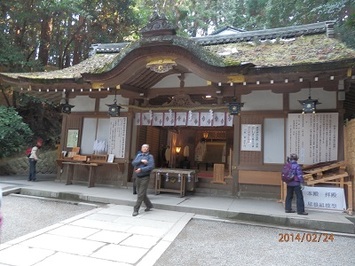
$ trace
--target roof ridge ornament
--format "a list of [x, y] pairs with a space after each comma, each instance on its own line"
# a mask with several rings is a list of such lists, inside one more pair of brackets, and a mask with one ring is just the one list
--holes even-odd
[[167, 58], [163, 59], [163, 58], [161, 59], [153, 60], [147, 63], [146, 66], [146, 67], [155, 72], [161, 74], [161, 73], [165, 73], [173, 69], [173, 67], [177, 65], [177, 64], [173, 59]]
[[149, 21], [147, 25], [141, 29], [142, 38], [143, 37], [147, 37], [163, 35], [176, 35], [176, 28], [173, 24], [169, 22], [165, 15], [163, 14], [160, 15], [157, 11], [154, 11], [152, 16]]
[[193, 102], [190, 96], [186, 94], [177, 94], [179, 95], [175, 95], [169, 103], [164, 103], [162, 106], [182, 107], [193, 106], [197, 106], [202, 105], [198, 102]]

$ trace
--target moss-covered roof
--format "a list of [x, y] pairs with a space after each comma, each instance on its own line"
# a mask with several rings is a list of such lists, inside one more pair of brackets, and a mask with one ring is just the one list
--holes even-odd
[[106, 54], [97, 54], [85, 60], [78, 64], [64, 69], [45, 72], [39, 72], [17, 73], [2, 73], [8, 77], [16, 79], [16, 78], [41, 79], [47, 80], [60, 79], [80, 79], [82, 73], [94, 73], [101, 72], [101, 69], [105, 68], [106, 65], [113, 61], [115, 57], [117, 57], [118, 53], [110, 53]]
[[246, 62], [251, 63], [258, 67], [284, 66], [328, 62], [337, 61], [354, 58], [355, 60], [355, 50], [348, 48], [337, 39], [325, 37], [325, 34], [318, 35], [302, 36], [289, 39], [278, 39], [262, 41], [254, 41], [205, 46], [205, 48], [214, 54], [222, 57], [227, 64], [234, 64], [234, 62]]

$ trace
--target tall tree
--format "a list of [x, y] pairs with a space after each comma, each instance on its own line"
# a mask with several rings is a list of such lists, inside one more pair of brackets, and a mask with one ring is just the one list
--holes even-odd
[[53, 19], [50, 15], [44, 15], [41, 24], [41, 28], [40, 41], [38, 58], [42, 65], [47, 65], [49, 56], [49, 53], [51, 38]]
[[344, 19], [351, 5], [355, 5], [353, 0], [315, 0], [311, 1], [299, 0], [268, 0], [266, 6], [266, 16], [260, 22], [265, 24], [269, 27], [277, 27], [284, 26], [305, 24], [319, 22], [319, 21], [336, 20], [340, 21]]

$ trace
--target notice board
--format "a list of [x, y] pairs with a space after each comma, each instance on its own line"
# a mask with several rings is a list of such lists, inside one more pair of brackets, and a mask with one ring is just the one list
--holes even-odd
[[108, 154], [114, 154], [116, 159], [117, 158], [124, 158], [125, 152], [126, 137], [127, 125], [127, 117], [111, 117], [110, 119], [109, 128], [108, 149]]
[[288, 114], [287, 139], [287, 154], [296, 153], [299, 157], [299, 163], [304, 164], [315, 164], [321, 162], [325, 162], [337, 160], [338, 150], [338, 113], [318, 113], [314, 114]]

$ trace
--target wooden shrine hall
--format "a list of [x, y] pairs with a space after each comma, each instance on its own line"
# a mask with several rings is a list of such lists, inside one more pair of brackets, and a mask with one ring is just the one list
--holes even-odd
[[[65, 182], [87, 182], [92, 185], [125, 186], [131, 182], [132, 170], [131, 161], [143, 143], [148, 143], [155, 158], [157, 169], [169, 169], [159, 172], [162, 180], [155, 183], [158, 173], [153, 174], [152, 187], [159, 193], [170, 187], [182, 196], [182, 190], [221, 194], [232, 196], [247, 196], [280, 198], [280, 172], [287, 155], [291, 153], [299, 154], [301, 164], [308, 165], [324, 162], [344, 160], [343, 121], [355, 112], [355, 50], [347, 47], [334, 34], [334, 20], [311, 24], [253, 31], [240, 31], [227, 27], [207, 36], [188, 38], [177, 36], [175, 27], [163, 15], [155, 14], [142, 30], [140, 39], [133, 42], [93, 44], [90, 56], [79, 64], [60, 70], [36, 73], [0, 73], [0, 82], [11, 86], [17, 91], [60, 102], [63, 109], [63, 120], [60, 147], [62, 157], [58, 159], [58, 180]], [[75, 159], [83, 165], [73, 170], [69, 177], [63, 175], [63, 167]], [[97, 163], [96, 167], [86, 167], [85, 163]], [[89, 171], [95, 181], [88, 181]], [[181, 188], [181, 181], [186, 184]]]

